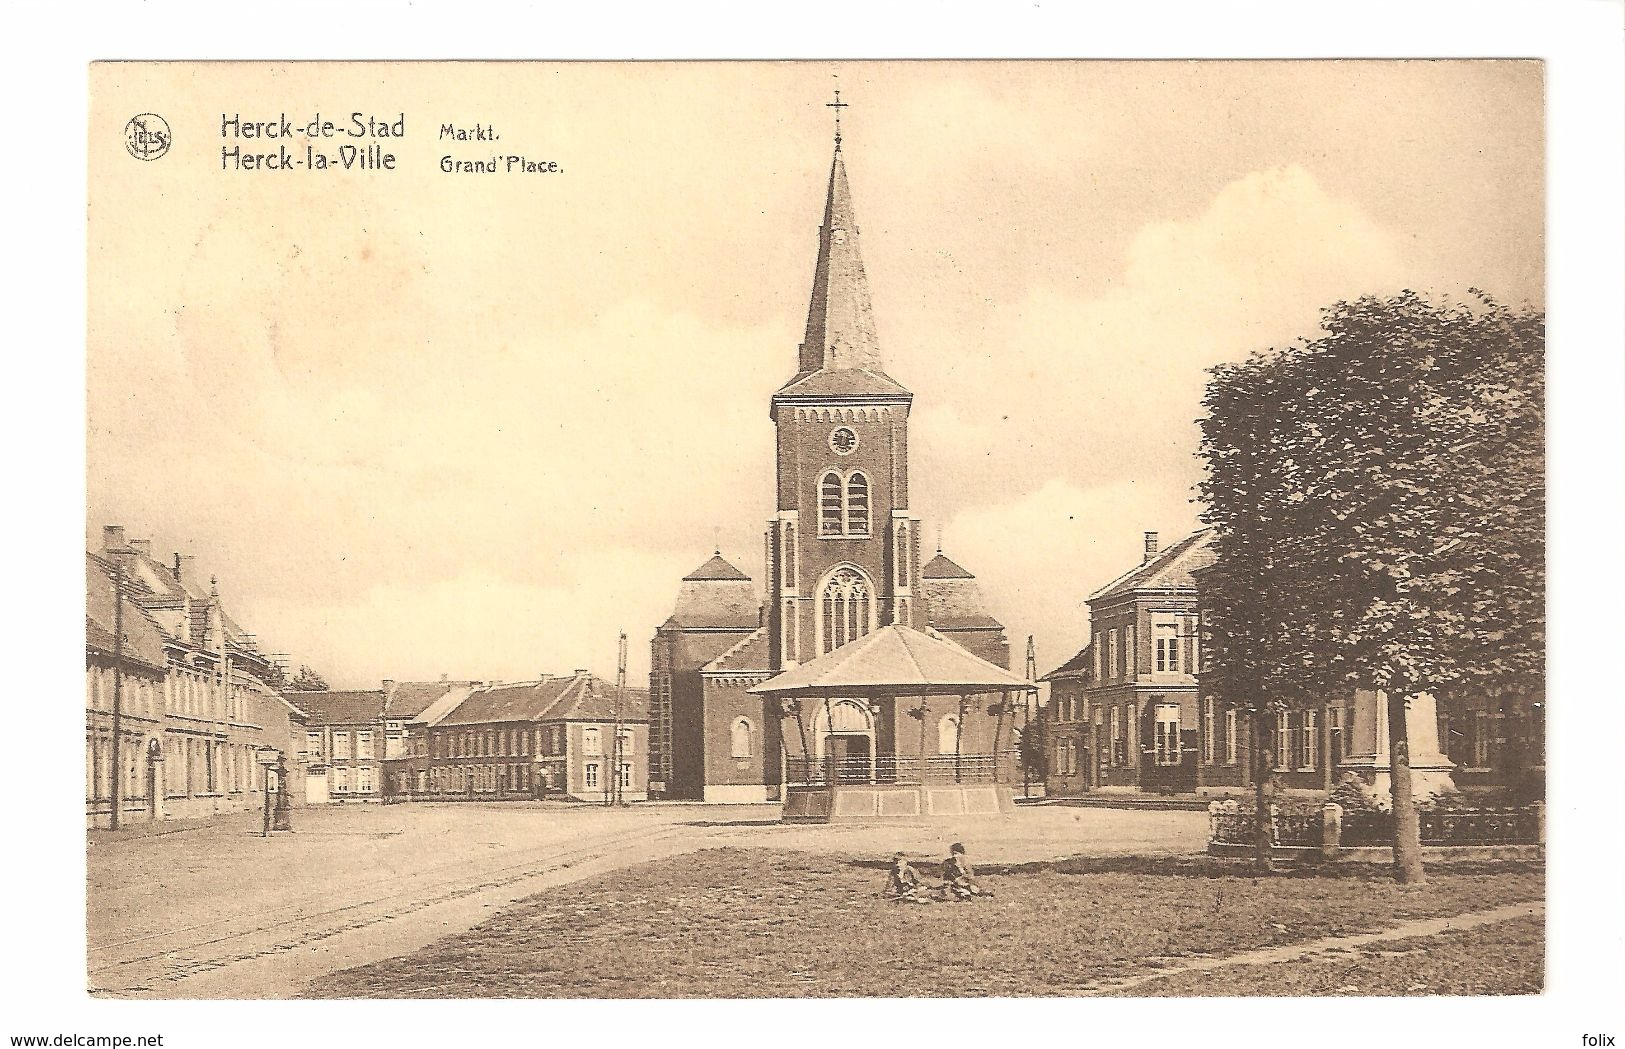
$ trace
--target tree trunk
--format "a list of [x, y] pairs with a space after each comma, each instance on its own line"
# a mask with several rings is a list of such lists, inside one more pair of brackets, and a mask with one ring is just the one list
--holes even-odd
[[1251, 761], [1254, 772], [1255, 814], [1255, 833], [1254, 837], [1255, 863], [1260, 872], [1274, 872], [1272, 853], [1273, 844], [1269, 814], [1269, 806], [1272, 799], [1273, 763], [1266, 741], [1264, 719], [1268, 712], [1256, 709], [1249, 718], [1250, 732]]
[[1413, 885], [1425, 884], [1426, 878], [1422, 862], [1419, 819], [1414, 796], [1410, 762], [1407, 716], [1407, 696], [1399, 691], [1387, 692], [1389, 732], [1389, 756], [1394, 837], [1393, 862], [1395, 880], [1400, 884]]
[[998, 703], [992, 749], [993, 755], [993, 773], [995, 782], [999, 781], [1000, 773], [999, 746], [1005, 714], [1006, 694], [1001, 693]]
[[962, 782], [961, 745], [965, 718], [968, 707], [967, 698], [962, 696], [959, 700], [957, 711], [955, 739], [955, 783]]

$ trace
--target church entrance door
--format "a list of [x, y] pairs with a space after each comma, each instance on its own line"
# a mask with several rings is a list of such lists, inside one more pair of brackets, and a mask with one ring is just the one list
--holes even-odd
[[871, 782], [873, 772], [873, 740], [866, 734], [833, 734], [825, 738], [825, 752], [833, 763], [834, 777], [837, 782]]

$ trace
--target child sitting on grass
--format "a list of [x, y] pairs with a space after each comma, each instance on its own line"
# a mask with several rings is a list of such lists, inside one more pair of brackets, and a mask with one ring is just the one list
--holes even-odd
[[957, 842], [952, 844], [949, 857], [943, 863], [944, 887], [953, 899], [963, 902], [979, 896], [990, 897], [994, 895], [993, 890], [980, 887], [975, 881], [975, 872], [968, 860], [965, 845]]
[[884, 895], [893, 898], [898, 902], [929, 904], [931, 901], [919, 895], [923, 883], [902, 852], [897, 852], [894, 857], [889, 873]]

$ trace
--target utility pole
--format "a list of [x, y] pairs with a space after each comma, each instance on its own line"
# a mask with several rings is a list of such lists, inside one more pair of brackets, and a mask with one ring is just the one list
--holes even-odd
[[621, 781], [621, 771], [624, 753], [622, 738], [622, 724], [627, 662], [627, 635], [623, 630], [619, 635], [616, 692], [614, 716], [614, 732], [612, 749], [613, 759], [612, 780], [613, 778], [612, 797], [615, 804], [624, 805], [624, 791]]
[[114, 621], [115, 646], [113, 676], [112, 719], [112, 768], [110, 800], [111, 804], [109, 829], [119, 830], [122, 801], [122, 686], [124, 650], [123, 609], [123, 562], [114, 561], [114, 596], [115, 600]]
[[[1018, 758], [1021, 762], [1023, 770], [1023, 798], [1031, 798], [1031, 764], [1029, 757], [1032, 751], [1032, 742], [1029, 737], [1031, 718], [1031, 711], [1034, 689], [1025, 690], [1023, 703], [1024, 709], [1022, 745]], [[1036, 660], [1033, 635], [1029, 635], [1027, 641], [1026, 664], [1026, 678], [1029, 683], [1036, 683]]]

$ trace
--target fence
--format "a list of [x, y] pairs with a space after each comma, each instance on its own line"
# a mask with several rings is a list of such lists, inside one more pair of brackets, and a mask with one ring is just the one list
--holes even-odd
[[831, 783], [873, 783], [907, 785], [931, 783], [986, 783], [1001, 782], [1004, 776], [999, 757], [992, 754], [966, 754], [957, 756], [949, 755], [878, 755], [872, 759], [867, 757], [823, 758], [791, 757], [786, 760], [786, 783], [793, 786], [824, 785]]
[[[1272, 804], [1268, 811], [1270, 841], [1276, 846], [1316, 848], [1391, 847], [1395, 838], [1392, 812], [1364, 809], [1348, 810], [1330, 803], [1313, 810], [1283, 810]], [[1489, 846], [1542, 844], [1544, 840], [1544, 806], [1538, 803], [1530, 806], [1498, 808], [1445, 808], [1420, 810], [1421, 841], [1424, 846]], [[1211, 843], [1222, 845], [1252, 845], [1256, 828], [1255, 814], [1230, 801], [1213, 803], [1209, 805]]]

